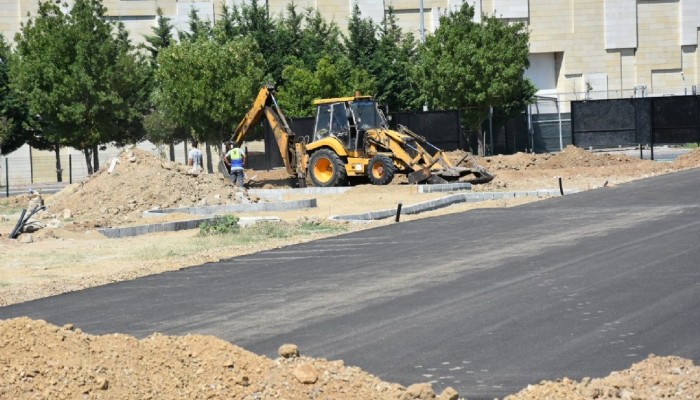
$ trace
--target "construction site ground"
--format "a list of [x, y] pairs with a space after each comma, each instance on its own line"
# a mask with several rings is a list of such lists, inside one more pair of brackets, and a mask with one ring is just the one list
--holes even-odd
[[[96, 229], [194, 218], [185, 212], [144, 219], [143, 210], [270, 201], [232, 186], [219, 174], [188, 175], [186, 167], [138, 150], [124, 151], [110, 174], [106, 166], [88, 180], [68, 186], [58, 194], [43, 196], [47, 210], [36, 217], [44, 227], [13, 240], [8, 238], [22, 208], [27, 208], [32, 196], [28, 194], [0, 200], [0, 306], [191, 266], [357, 230], [395, 223], [393, 218], [359, 224], [328, 221], [329, 216], [392, 209], [443, 197], [446, 193], [420, 193], [401, 176], [388, 186], [357, 185], [342, 194], [314, 195], [287, 194], [283, 199], [316, 198], [317, 208], [251, 214], [241, 213], [237, 216], [276, 216], [281, 220], [268, 236], [225, 235], [201, 236], [194, 230], [151, 234], [129, 238], [106, 239]], [[0, 368], [5, 368], [0, 381], [0, 398], [257, 398], [300, 398], [367, 399], [432, 398], [432, 390], [420, 385], [409, 387], [386, 383], [342, 362], [296, 357], [269, 360], [212, 337], [195, 336], [177, 337], [154, 336], [140, 341], [123, 335], [89, 336], [72, 327], [55, 327], [40, 321], [21, 319], [0, 322]], [[700, 166], [700, 150], [691, 151], [672, 162], [661, 163], [617, 153], [595, 153], [569, 146], [558, 154], [524, 154], [474, 159], [496, 177], [491, 183], [473, 186], [473, 191], [528, 191], [563, 188], [585, 190], [611, 187], [634, 180]], [[525, 399], [662, 398], [700, 398], [700, 372], [690, 361], [673, 357], [651, 357], [631, 369], [607, 378], [575, 382], [565, 379], [528, 388], [511, 398]], [[526, 197], [473, 203], [462, 203], [420, 214], [401, 216], [401, 222], [487, 207], [511, 207], [546, 197]], [[266, 171], [246, 170], [249, 188], [270, 189], [291, 188], [285, 169]], [[465, 154], [457, 150], [449, 156], [458, 161]], [[444, 390], [441, 398], [456, 398], [449, 390]]]

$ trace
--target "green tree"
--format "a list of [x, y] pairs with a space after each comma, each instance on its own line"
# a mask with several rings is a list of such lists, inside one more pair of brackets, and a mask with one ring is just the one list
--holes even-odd
[[369, 69], [373, 59], [379, 47], [379, 41], [377, 37], [377, 28], [370, 18], [364, 19], [361, 16], [361, 12], [357, 3], [355, 3], [351, 17], [348, 21], [348, 35], [345, 41], [345, 45], [349, 59], [356, 63], [356, 65]]
[[284, 44], [280, 36], [280, 32], [275, 22], [270, 16], [266, 6], [259, 4], [258, 0], [251, 0], [249, 4], [244, 3], [241, 7], [239, 26], [241, 34], [249, 36], [254, 40], [265, 61], [258, 66], [264, 67], [265, 74], [273, 79], [277, 80], [280, 76], [286, 60], [286, 54], [289, 50]]
[[39, 9], [36, 17], [29, 20], [16, 37], [18, 62], [11, 64], [10, 74], [12, 84], [27, 100], [31, 115], [40, 115], [44, 129], [44, 135], [48, 142], [56, 144], [56, 152], [60, 146], [71, 146], [84, 152], [89, 174], [100, 165], [96, 147], [110, 141], [121, 141], [125, 135], [135, 135], [139, 121], [139, 111], [131, 108], [142, 103], [147, 77], [142, 61], [131, 54], [132, 48], [125, 30], [105, 18], [106, 9], [99, 0], [76, 0], [68, 14], [63, 13], [58, 4], [48, 1], [39, 3]]
[[[155, 109], [152, 98], [150, 101], [149, 111], [144, 117], [144, 129], [146, 137], [155, 144], [162, 145], [168, 144], [169, 150], [169, 156], [171, 161], [175, 161], [175, 141], [184, 140], [187, 138], [182, 129], [180, 129], [170, 121], [167, 121], [167, 117], [161, 112]], [[168, 47], [175, 42], [173, 35], [174, 26], [170, 22], [170, 18], [165, 17], [161, 8], [157, 7], [157, 25], [151, 28], [153, 34], [144, 36], [146, 44], [142, 46], [149, 51], [150, 56], [151, 74], [154, 75], [155, 71], [158, 67], [157, 60], [158, 55], [163, 49]]]
[[262, 58], [254, 41], [248, 37], [238, 41], [230, 41], [224, 44], [220, 44], [213, 40], [201, 39], [195, 42], [182, 42], [164, 49], [158, 56], [159, 67], [156, 73], [157, 89], [154, 96], [156, 107], [160, 110], [177, 125], [186, 129], [194, 140], [201, 142], [222, 142], [230, 136], [233, 127], [247, 111], [251, 101], [255, 97], [263, 82]]
[[[36, 18], [29, 20], [26, 25], [21, 25], [21, 31], [15, 38], [17, 49], [12, 61], [8, 66], [9, 80], [11, 89], [20, 96], [26, 104], [30, 115], [35, 116], [41, 129], [36, 130], [38, 143], [48, 145], [45, 149], [54, 151], [56, 155], [57, 182], [62, 180], [60, 157], [60, 148], [64, 143], [59, 126], [53, 123], [50, 115], [56, 115], [61, 101], [61, 94], [53, 91], [53, 83], [63, 76], [58, 64], [66, 65], [70, 62], [68, 50], [70, 40], [66, 29], [68, 17], [61, 12], [59, 6], [48, 3], [40, 3]], [[27, 40], [27, 36], [31, 37], [31, 41]]]
[[304, 29], [304, 15], [298, 12], [294, 2], [289, 2], [286, 8], [286, 12], [284, 16], [274, 21], [277, 29], [279, 33], [278, 37], [281, 41], [282, 47], [287, 49], [287, 55], [290, 57], [299, 58], [304, 51], [304, 50], [301, 46], [301, 42]]
[[221, 43], [224, 43], [230, 40], [234, 40], [242, 35], [242, 30], [240, 26], [241, 16], [239, 10], [235, 4], [230, 9], [226, 4], [222, 4], [221, 12], [213, 27], [213, 35], [216, 40]]
[[189, 32], [182, 31], [178, 31], [178, 36], [181, 41], [187, 41], [194, 42], [204, 38], [209, 38], [212, 34], [212, 27], [210, 21], [202, 20], [195, 7], [191, 7], [188, 16]]
[[[474, 9], [465, 2], [458, 11], [451, 12], [440, 18], [440, 25], [433, 35], [427, 37], [425, 44], [421, 49], [420, 56], [416, 70], [416, 80], [419, 84], [421, 95], [430, 107], [459, 109], [463, 111], [465, 119], [471, 128], [479, 130], [480, 125], [488, 116], [489, 106], [496, 108], [506, 106], [511, 110], [517, 110], [516, 105], [528, 103], [535, 93], [535, 88], [524, 76], [524, 71], [529, 65], [529, 49], [528, 44], [529, 34], [522, 23], [510, 24], [495, 17], [483, 16], [480, 24], [473, 21]], [[483, 145], [479, 145], [480, 151], [483, 155]]]
[[290, 3], [286, 16], [279, 24], [279, 28], [283, 37], [289, 37], [284, 41], [286, 57], [285, 65], [294, 64], [294, 59], [301, 60], [307, 68], [314, 69], [321, 58], [328, 56], [336, 59], [345, 55], [345, 49], [342, 43], [342, 37], [339, 27], [333, 22], [326, 21], [317, 9], [309, 8], [305, 9], [302, 14], [297, 14], [294, 4]]
[[30, 139], [28, 125], [30, 121], [27, 107], [20, 97], [9, 85], [8, 68], [13, 59], [10, 47], [6, 42], [4, 36], [0, 33], [0, 154], [7, 154], [15, 150], [20, 147]]
[[171, 19], [164, 16], [163, 11], [159, 6], [157, 9], [157, 22], [156, 26], [151, 28], [153, 34], [144, 36], [146, 43], [142, 46], [150, 53], [152, 65], [154, 64], [160, 51], [164, 48], [168, 47], [174, 41], [173, 34], [174, 26], [170, 23]]
[[153, 88], [152, 68], [148, 59], [142, 54], [134, 51], [123, 24], [120, 21], [117, 25], [117, 32], [115, 44], [117, 48], [117, 56], [113, 64], [106, 67], [113, 69], [107, 76], [113, 79], [109, 86], [117, 99], [111, 111], [112, 115], [106, 117], [112, 119], [111, 129], [104, 131], [102, 142], [113, 142], [118, 145], [138, 142], [144, 139], [145, 133], [143, 122], [144, 115], [151, 107], [151, 95]]
[[385, 15], [380, 32], [378, 49], [372, 60], [371, 69], [377, 80], [377, 99], [388, 106], [390, 110], [399, 110], [414, 109], [420, 106], [420, 97], [417, 86], [414, 81], [414, 75], [412, 70], [417, 58], [416, 49], [416, 42], [412, 34], [404, 34], [397, 23], [393, 7], [389, 7]]
[[292, 117], [304, 117], [314, 115], [315, 109], [312, 103], [313, 99], [352, 96], [356, 90], [365, 93], [374, 93], [376, 89], [376, 82], [364, 69], [354, 67], [347, 57], [336, 58], [327, 55], [320, 59], [315, 69], [311, 70], [298, 60], [296, 64], [285, 67], [283, 78], [286, 83], [280, 88], [278, 96], [285, 113]]

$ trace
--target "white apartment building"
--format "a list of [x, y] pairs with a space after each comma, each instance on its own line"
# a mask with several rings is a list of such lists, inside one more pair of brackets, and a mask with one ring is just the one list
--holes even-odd
[[[700, 0], [467, 0], [476, 8], [478, 20], [482, 12], [512, 21], [524, 21], [530, 30], [531, 66], [526, 75], [537, 85], [539, 95], [568, 100], [588, 98], [611, 98], [695, 93], [698, 82], [698, 29], [700, 25]], [[393, 6], [403, 30], [414, 32], [419, 39], [421, 24], [428, 34], [438, 28], [440, 15], [461, 4], [461, 0], [295, 0], [299, 10], [308, 7], [317, 8], [326, 19], [334, 21], [344, 29], [354, 4], [358, 4], [364, 16], [380, 22], [387, 7]], [[222, 4], [233, 5], [247, 0], [178, 1], [173, 0], [104, 0], [109, 15], [123, 21], [135, 42], [141, 41], [155, 24], [157, 7], [161, 7], [177, 29], [186, 30], [189, 10], [195, 7], [203, 19], [215, 20]], [[0, 29], [7, 38], [12, 38], [29, 13], [35, 14], [38, 0], [0, 0]], [[259, 0], [259, 4], [268, 7], [272, 16], [284, 13], [289, 0]]]

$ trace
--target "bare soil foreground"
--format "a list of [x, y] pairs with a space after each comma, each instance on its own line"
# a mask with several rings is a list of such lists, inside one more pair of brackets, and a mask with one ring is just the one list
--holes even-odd
[[[142, 211], [159, 208], [264, 202], [269, 200], [231, 186], [219, 175], [188, 176], [185, 166], [159, 159], [147, 153], [136, 150], [123, 152], [111, 174], [106, 167], [90, 178], [43, 199], [48, 210], [36, 216], [43, 228], [12, 241], [8, 237], [23, 208], [27, 208], [32, 196], [22, 195], [0, 202], [0, 306], [108, 283], [190, 266], [395, 222], [391, 219], [362, 224], [328, 222], [328, 216], [389, 209], [424, 202], [447, 194], [422, 194], [399, 177], [388, 186], [359, 185], [340, 195], [286, 195], [284, 199], [317, 198], [318, 207], [292, 211], [251, 214], [257, 216], [278, 216], [282, 222], [241, 229], [237, 234], [201, 236], [198, 230], [163, 233], [120, 239], [105, 239], [95, 228], [137, 225], [158, 221], [192, 219], [185, 213], [145, 219]], [[342, 361], [327, 361], [298, 355], [294, 345], [282, 346], [278, 360], [261, 357], [213, 337], [191, 335], [182, 337], [155, 335], [142, 340], [123, 335], [90, 336], [71, 326], [58, 327], [39, 321], [23, 318], [0, 321], [0, 399], [71, 399], [82, 398], [129, 399], [457, 399], [459, 394], [448, 388], [436, 394], [428, 383], [406, 387], [384, 382], [354, 367], [344, 366]], [[700, 166], [700, 150], [695, 150], [667, 164], [616, 154], [596, 154], [569, 146], [557, 155], [518, 154], [475, 159], [496, 177], [491, 183], [475, 186], [473, 191], [520, 191], [559, 188], [559, 179], [565, 189], [611, 188], [620, 183]], [[644, 361], [608, 377], [574, 382], [567, 379], [531, 386], [507, 399], [700, 399], [700, 369], [684, 358], [651, 356]], [[539, 199], [537, 197], [459, 204], [423, 214], [402, 216], [402, 221], [486, 207], [508, 207]], [[251, 188], [283, 188], [289, 185], [284, 170], [246, 171]], [[460, 159], [462, 152], [453, 152], [450, 157]]]

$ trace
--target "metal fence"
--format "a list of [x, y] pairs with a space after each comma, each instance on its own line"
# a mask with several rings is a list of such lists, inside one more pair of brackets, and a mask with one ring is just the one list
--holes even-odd
[[[80, 181], [88, 177], [88, 170], [85, 158], [82, 152], [72, 149], [62, 149], [60, 155], [61, 171], [57, 172], [56, 157], [54, 152], [36, 150], [26, 145], [7, 156], [0, 156], [0, 197], [16, 194], [31, 188], [55, 188], [57, 183], [64, 185]], [[146, 141], [140, 143], [135, 147], [163, 158], [169, 158], [169, 151], [168, 146], [157, 145]], [[110, 146], [98, 151], [100, 163], [104, 166], [124, 149]], [[176, 145], [174, 155], [175, 161], [186, 164], [190, 143], [182, 142]], [[215, 169], [219, 161], [219, 156], [215, 149], [212, 149], [211, 162]], [[203, 146], [205, 168], [210, 161]]]
[[572, 144], [572, 134], [571, 115], [565, 107], [563, 102], [556, 98], [538, 97], [536, 102], [528, 106], [527, 113], [528, 120], [529, 148], [531, 152], [540, 153], [554, 152], [563, 150], [566, 146]]
[[573, 143], [579, 147], [602, 148], [608, 147], [673, 144], [700, 143], [700, 98], [696, 96], [666, 96], [659, 97], [582, 101], [571, 102], [573, 125]]

